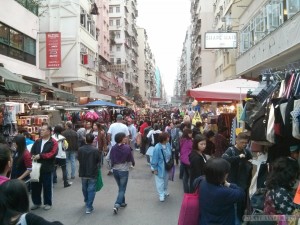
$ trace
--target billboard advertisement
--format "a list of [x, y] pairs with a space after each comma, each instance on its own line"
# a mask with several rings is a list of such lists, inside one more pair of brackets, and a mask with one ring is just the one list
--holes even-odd
[[208, 32], [206, 33], [205, 34], [205, 49], [224, 49], [237, 48], [237, 33], [235, 32]]
[[61, 66], [61, 33], [59, 32], [47, 32], [46, 35], [46, 67], [49, 68], [60, 68]]

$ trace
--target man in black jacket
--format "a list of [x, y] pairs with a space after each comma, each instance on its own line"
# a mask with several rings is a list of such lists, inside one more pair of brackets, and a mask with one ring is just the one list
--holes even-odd
[[95, 197], [96, 191], [96, 183], [100, 161], [100, 153], [96, 147], [92, 146], [93, 141], [94, 139], [94, 135], [90, 133], [89, 132], [86, 136], [86, 145], [83, 146], [79, 148], [78, 154], [79, 166], [79, 177], [81, 177], [82, 181], [82, 190], [84, 198], [84, 201], [86, 205], [86, 214], [90, 214], [93, 210], [93, 202]]
[[67, 121], [65, 125], [66, 130], [63, 132], [62, 133], [68, 143], [68, 147], [66, 151], [66, 159], [67, 165], [66, 164], [67, 177], [69, 178], [69, 170], [68, 168], [70, 163], [71, 165], [71, 179], [74, 179], [75, 177], [76, 165], [76, 160], [75, 160], [79, 145], [78, 147], [79, 140], [77, 139], [79, 138], [77, 132], [74, 131], [72, 127], [73, 127], [72, 123], [71, 121]]
[[248, 197], [247, 193], [250, 185], [252, 174], [252, 163], [248, 160], [252, 159], [252, 155], [250, 151], [246, 148], [249, 141], [249, 138], [246, 133], [239, 133], [237, 137], [235, 146], [229, 147], [222, 156], [222, 158], [226, 159], [231, 165], [227, 180], [230, 183], [234, 183], [240, 187], [245, 191], [246, 197], [245, 201], [241, 203], [242, 202], [237, 202], [237, 216], [240, 221], [242, 221], [242, 216], [244, 215], [244, 211], [246, 207], [246, 201]]
[[41, 206], [41, 192], [43, 187], [44, 205], [44, 209], [47, 210], [51, 209], [52, 205], [52, 195], [53, 173], [55, 166], [55, 158], [57, 154], [58, 150], [58, 144], [56, 140], [51, 137], [52, 128], [48, 125], [43, 125], [40, 131], [40, 136], [41, 138], [36, 141], [33, 145], [31, 149], [32, 161], [36, 160], [39, 163], [41, 163], [40, 175], [39, 182], [31, 182], [32, 193], [31, 195], [33, 204], [34, 204], [31, 208], [33, 211]]

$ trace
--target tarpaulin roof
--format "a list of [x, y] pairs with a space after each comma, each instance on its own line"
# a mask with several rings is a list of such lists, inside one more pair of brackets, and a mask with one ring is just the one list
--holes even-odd
[[240, 100], [245, 98], [248, 91], [256, 89], [258, 86], [259, 82], [243, 79], [235, 79], [231, 80], [228, 80], [215, 83], [197, 88], [193, 89], [187, 91], [187, 95], [201, 101], [221, 101]]
[[4, 79], [5, 89], [12, 91], [15, 91], [19, 93], [30, 93], [32, 90], [32, 85], [20, 77], [16, 74], [13, 73], [9, 70], [5, 68], [0, 66], [0, 76]]

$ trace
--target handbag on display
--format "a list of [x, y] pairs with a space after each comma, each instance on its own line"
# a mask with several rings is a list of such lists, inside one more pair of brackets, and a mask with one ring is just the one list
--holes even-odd
[[300, 100], [294, 100], [294, 110], [290, 113], [292, 117], [292, 134], [294, 138], [299, 139], [300, 139]]
[[199, 199], [199, 186], [194, 193], [184, 193], [182, 202], [178, 221], [178, 225], [198, 225], [199, 223], [200, 208]]
[[32, 182], [39, 182], [40, 175], [41, 163], [38, 163], [38, 162], [34, 160], [32, 163], [32, 170], [30, 174], [31, 179], [29, 180]]

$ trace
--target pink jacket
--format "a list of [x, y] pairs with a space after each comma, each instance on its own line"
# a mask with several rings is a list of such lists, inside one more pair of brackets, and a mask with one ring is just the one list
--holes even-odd
[[192, 139], [188, 139], [184, 138], [180, 140], [180, 158], [181, 162], [187, 165], [190, 165], [189, 156], [192, 150], [192, 146], [193, 142]]

